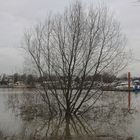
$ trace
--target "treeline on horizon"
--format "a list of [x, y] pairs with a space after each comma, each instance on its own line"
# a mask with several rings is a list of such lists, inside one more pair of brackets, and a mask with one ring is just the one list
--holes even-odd
[[[47, 73], [46, 76], [42, 77], [40, 77], [30, 74], [22, 74], [16, 73], [12, 75], [7, 75], [5, 74], [1, 75], [1, 78], [0, 83], [3, 84], [7, 84], [7, 82], [11, 81], [10, 80], [12, 81], [13, 79], [13, 83], [15, 83], [19, 81], [21, 81], [25, 83], [26, 84], [34, 84], [34, 82], [50, 81], [56, 81], [58, 80], [57, 76], [53, 75], [50, 77], [48, 77]], [[113, 81], [118, 79], [115, 75], [107, 73], [102, 73], [104, 74], [97, 74], [93, 76], [91, 75], [87, 76], [85, 81], [91, 81], [93, 77], [95, 80], [96, 81], [101, 81], [105, 83], [109, 83], [113, 82]], [[82, 77], [75, 76], [74, 75], [73, 80], [76, 82], [78, 82]], [[65, 76], [61, 76], [61, 79], [65, 78], [63, 77]], [[122, 79], [125, 79], [125, 77], [122, 77]]]
[[[44, 81], [58, 81], [58, 77], [54, 75], [51, 75], [51, 77], [46, 74], [47, 75], [43, 77], [39, 77], [35, 75], [29, 74], [25, 74], [25, 73], [23, 74], [15, 73], [12, 75], [7, 75], [5, 74], [1, 75], [0, 84], [2, 85], [6, 85], [10, 82], [13, 82], [14, 84], [19, 81], [21, 81], [25, 84], [28, 85], [32, 85], [32, 86], [36, 83], [40, 83]], [[111, 83], [115, 81], [122, 80], [127, 80], [127, 74], [122, 74], [122, 75], [118, 77], [112, 74], [106, 73], [102, 73], [104, 74], [97, 74], [93, 76], [92, 75], [88, 75], [85, 80], [86, 81], [91, 81], [94, 77], [94, 80], [98, 82]], [[79, 83], [80, 79], [82, 79], [82, 77], [74, 76], [73, 77], [73, 81], [76, 81], [74, 82]], [[132, 78], [135, 79], [140, 80], [140, 77], [136, 77]], [[63, 80], [65, 78], [67, 78], [63, 76], [59, 77]]]

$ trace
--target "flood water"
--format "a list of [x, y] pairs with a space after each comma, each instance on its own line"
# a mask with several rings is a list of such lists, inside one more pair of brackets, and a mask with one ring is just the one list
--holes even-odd
[[[75, 117], [68, 120], [64, 120], [62, 116], [59, 118], [49, 119], [41, 117], [35, 116], [31, 116], [29, 112], [22, 112], [22, 106], [24, 102], [25, 104], [27, 99], [31, 101], [28, 102], [31, 103], [33, 98], [32, 96], [26, 98], [22, 95], [26, 92], [21, 89], [2, 89], [1, 87], [0, 92], [0, 129], [1, 135], [5, 136], [5, 139], [11, 140], [10, 137], [13, 137], [13, 140], [17, 140], [22, 138], [24, 140], [28, 139], [32, 134], [32, 139], [38, 139], [38, 137], [49, 138], [50, 140], [61, 139], [63, 135], [63, 139], [67, 139], [65, 136], [69, 135], [70, 132], [73, 137], [70, 139], [82, 139], [88, 140], [95, 139], [94, 136], [96, 134], [98, 140], [107, 140], [120, 139], [124, 140], [132, 136], [134, 140], [139, 140], [140, 138], [140, 93], [131, 93], [131, 105], [132, 111], [128, 113], [127, 110], [128, 93], [124, 92], [108, 92], [104, 94], [101, 98], [101, 102], [98, 102], [96, 106], [93, 111], [83, 117]], [[103, 108], [98, 108], [98, 104], [102, 104]], [[28, 93], [29, 94], [33, 93], [31, 89]], [[109, 105], [109, 109], [105, 109], [107, 105]], [[68, 126], [66, 122], [69, 122]]]

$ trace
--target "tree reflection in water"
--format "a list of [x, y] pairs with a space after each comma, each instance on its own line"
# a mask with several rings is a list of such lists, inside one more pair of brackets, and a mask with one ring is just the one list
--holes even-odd
[[127, 94], [125, 93], [106, 92], [102, 96], [96, 105], [92, 109], [85, 113], [81, 112], [78, 116], [72, 115], [64, 115], [63, 113], [58, 115], [56, 111], [52, 116], [48, 115], [47, 108], [44, 103], [39, 102], [38, 97], [34, 98], [33, 94], [29, 94], [17, 95], [9, 94], [7, 99], [8, 107], [13, 109], [13, 112], [17, 115], [22, 118], [23, 123], [22, 130], [18, 136], [14, 136], [14, 140], [19, 140], [17, 139], [24, 140], [52, 140], [63, 139], [65, 140], [70, 139], [75, 140], [79, 139], [84, 140], [92, 139], [99, 140], [124, 140], [132, 135], [129, 129], [129, 125], [133, 119], [133, 114], [129, 113], [127, 109], [126, 110], [127, 104]]

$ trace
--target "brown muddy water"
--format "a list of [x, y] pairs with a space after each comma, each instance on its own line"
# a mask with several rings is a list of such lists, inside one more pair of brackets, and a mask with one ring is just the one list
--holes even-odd
[[[68, 140], [100, 140], [140, 140], [140, 93], [131, 93], [132, 98], [131, 103], [131, 107], [132, 109], [129, 113], [127, 109], [128, 93], [126, 92], [105, 92], [97, 103], [92, 110], [83, 116], [72, 116], [68, 119], [63, 116], [58, 116], [48, 117], [47, 114], [42, 115], [45, 108], [41, 106], [37, 112], [39, 113], [34, 113], [32, 107], [33, 101], [38, 103], [38, 97], [33, 97], [31, 89], [30, 91], [19, 89], [2, 89], [1, 87], [0, 92], [0, 140]], [[28, 104], [31, 106], [28, 106], [29, 110], [25, 110], [24, 106]]]

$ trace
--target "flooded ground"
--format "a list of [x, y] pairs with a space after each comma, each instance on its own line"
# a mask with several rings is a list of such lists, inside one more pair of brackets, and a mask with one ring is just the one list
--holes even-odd
[[[4, 139], [11, 140], [11, 139], [16, 140], [43, 140], [47, 139], [51, 140], [62, 139], [70, 139], [75, 140], [79, 139], [84, 140], [89, 140], [93, 139], [98, 140], [115, 140], [113, 139], [120, 140], [131, 139], [131, 136], [135, 140], [140, 139], [140, 93], [131, 93], [132, 96], [131, 101], [131, 108], [132, 108], [131, 112], [128, 112], [127, 107], [127, 101], [128, 93], [124, 92], [104, 92], [100, 99], [97, 103], [92, 110], [83, 116], [72, 116], [68, 119], [63, 116], [58, 116], [48, 117], [47, 114], [42, 115], [45, 109], [46, 108], [41, 106], [35, 114], [34, 112], [38, 109], [32, 107], [34, 102], [38, 102], [39, 99], [32, 96], [32, 90], [26, 91], [19, 89], [0, 89], [0, 137]], [[29, 110], [25, 109], [25, 105], [27, 105]]]

